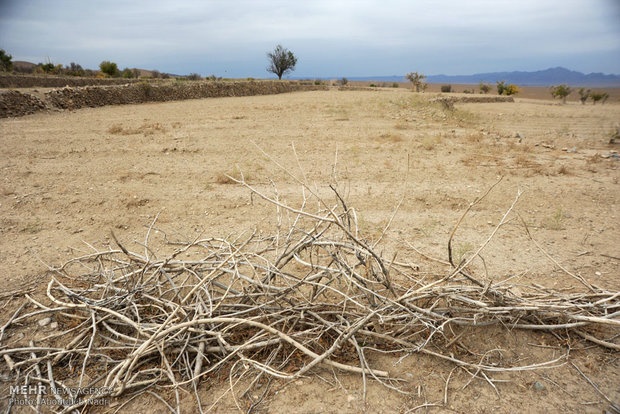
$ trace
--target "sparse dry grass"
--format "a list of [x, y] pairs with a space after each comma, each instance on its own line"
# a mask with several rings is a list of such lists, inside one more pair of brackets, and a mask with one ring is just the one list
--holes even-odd
[[398, 133], [390, 132], [385, 132], [379, 136], [380, 140], [380, 141], [384, 142], [386, 141], [394, 143], [396, 143], [404, 141], [404, 139], [402, 135]]
[[[114, 124], [108, 128], [108, 133], [116, 135], [133, 135], [142, 134], [145, 136], [152, 135], [156, 133], [165, 133], [166, 129], [163, 125], [158, 122], [154, 122], [150, 123], [144, 122], [140, 127], [134, 128], [127, 128], [119, 124]], [[173, 128], [177, 128], [180, 126], [173, 126]]]
[[544, 218], [542, 222], [541, 227], [545, 228], [545, 229], [558, 231], [559, 230], [563, 230], [566, 217], [567, 217], [563, 209], [560, 207], [551, 215]]
[[[112, 226], [121, 240], [142, 240], [142, 231], [160, 211], [157, 227], [183, 233], [181, 237], [190, 239], [198, 227], [223, 238], [257, 228], [262, 233], [278, 220], [260, 199], [247, 206], [247, 191], [228, 177], [242, 178], [235, 165], [260, 188], [273, 195], [268, 179], [274, 179], [281, 198], [301, 206], [298, 183], [272, 165], [251, 144], [256, 142], [297, 176], [302, 176], [290, 148], [293, 141], [311, 187], [316, 186], [329, 204], [339, 205], [328, 188], [336, 151], [338, 180], [359, 215], [365, 238], [377, 239], [403, 193], [407, 195], [385, 238], [386, 254], [399, 251], [396, 261], [419, 263], [427, 284], [446, 273], [440, 264], [407, 251], [405, 240], [433, 258], [445, 259], [445, 242], [464, 209], [501, 175], [507, 176], [490, 195], [470, 212], [455, 239], [455, 260], [473, 254], [470, 245], [479, 246], [519, 189], [526, 190], [517, 207], [531, 227], [533, 237], [560, 262], [592, 281], [594, 268], [603, 273], [595, 282], [606, 288], [617, 288], [615, 262], [596, 254], [576, 256], [584, 250], [612, 254], [619, 231], [609, 224], [619, 197], [617, 161], [593, 156], [584, 160], [583, 154], [611, 151], [599, 134], [594, 138], [586, 134], [579, 144], [584, 151], [566, 154], [546, 147], [528, 145], [545, 139], [560, 147], [573, 145], [570, 138], [557, 139], [548, 133], [557, 121], [591, 108], [575, 106], [558, 107], [525, 102], [510, 104], [469, 104], [465, 107], [482, 120], [471, 126], [458, 119], [460, 104], [452, 114], [424, 101], [429, 96], [402, 91], [330, 92], [185, 101], [133, 106], [130, 114], [125, 107], [110, 107], [33, 117], [19, 121], [3, 120], [7, 183], [1, 203], [16, 224], [1, 224], [6, 256], [19, 261], [5, 260], [2, 273], [11, 285], [24, 275], [41, 275], [46, 269], [22, 254], [25, 249], [35, 245], [43, 260], [58, 263], [56, 246], [65, 247], [96, 240]], [[524, 238], [513, 219], [482, 254], [490, 270], [486, 275], [478, 258], [470, 268], [493, 285], [514, 274], [519, 283], [575, 289]], [[412, 355], [399, 365], [389, 354], [380, 362], [401, 376], [418, 368], [421, 376], [439, 375], [427, 387], [438, 390], [429, 400], [441, 400], [450, 371]], [[531, 356], [531, 362], [541, 361], [541, 352], [558, 352], [554, 349], [530, 347], [539, 333], [530, 336], [512, 335], [515, 341], [481, 335], [475, 339]], [[475, 413], [484, 397], [473, 407], [471, 387], [462, 388], [470, 378], [457, 370], [450, 379], [449, 403]], [[612, 393], [619, 377], [613, 364], [598, 364], [592, 359], [592, 370], [584, 372], [606, 393]], [[600, 397], [576, 375], [567, 378], [568, 405]], [[588, 132], [607, 119], [617, 119], [618, 108], [598, 105], [580, 127]], [[389, 407], [377, 399], [373, 381], [368, 381], [369, 411], [405, 411], [407, 407], [397, 394]], [[267, 399], [267, 411], [279, 412], [299, 395], [299, 387], [290, 387]], [[497, 387], [505, 398], [497, 399], [498, 411], [509, 411], [522, 391], [501, 383]], [[533, 393], [524, 412], [535, 406], [550, 409], [549, 393]], [[122, 136], [146, 133], [141, 128], [144, 119], [157, 119], [162, 126], [145, 127], [154, 137]], [[514, 384], [526, 384], [531, 377], [512, 373], [504, 376]], [[557, 174], [561, 162], [574, 172], [551, 179], [545, 176]], [[412, 154], [407, 182], [403, 185], [406, 151]], [[338, 122], [340, 108], [347, 110], [351, 122]], [[582, 368], [586, 356], [575, 354], [570, 357]], [[527, 136], [520, 145], [513, 137], [515, 129]], [[97, 148], [84, 163], [84, 152], [95, 144]], [[494, 398], [494, 390], [487, 385], [482, 395]], [[293, 215], [281, 214], [283, 224], [295, 219]], [[558, 115], [546, 121], [543, 114], [554, 110]], [[224, 394], [216, 380], [208, 385]], [[582, 173], [596, 164], [596, 174]], [[596, 235], [580, 244], [585, 233]], [[560, 200], [566, 210], [554, 211]], [[578, 346], [590, 346], [575, 336]], [[304, 379], [304, 387], [319, 386]], [[572, 123], [570, 132], [582, 136]], [[362, 386], [347, 378], [352, 388]], [[591, 350], [588, 355], [608, 355]], [[388, 101], [402, 100], [400, 107]], [[604, 411], [603, 403], [592, 407]], [[247, 116], [245, 121], [232, 116]]]
[[557, 168], [557, 174], [564, 175], [569, 175], [570, 173], [570, 169], [564, 164]]
[[250, 181], [252, 177], [252, 173], [246, 170], [242, 171], [237, 168], [235, 168], [225, 172], [220, 172], [216, 174], [215, 179], [215, 183], [225, 185], [232, 184], [236, 184], [236, 180], [240, 180], [245, 179], [246, 181]]
[[436, 145], [440, 144], [442, 142], [442, 138], [441, 134], [435, 134], [433, 135], [428, 135], [424, 137], [420, 143], [420, 144], [425, 150], [430, 151], [434, 149]]

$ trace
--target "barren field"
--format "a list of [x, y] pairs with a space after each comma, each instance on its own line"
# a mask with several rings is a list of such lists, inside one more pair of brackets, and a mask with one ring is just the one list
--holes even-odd
[[[267, 96], [209, 99], [96, 108], [0, 120], [0, 221], [0, 325], [4, 325], [22, 302], [17, 293], [28, 290], [33, 298], [46, 303], [47, 269], [84, 253], [114, 246], [110, 230], [127, 246], [139, 251], [149, 227], [157, 215], [155, 239], [192, 240], [203, 236], [227, 238], [256, 229], [259, 233], [273, 234], [278, 222], [275, 208], [226, 176], [242, 177], [259, 190], [273, 195], [272, 180], [281, 199], [298, 206], [302, 192], [300, 185], [261, 151], [332, 199], [328, 185], [337, 185], [349, 205], [355, 208], [362, 233], [369, 240], [378, 240], [400, 201], [400, 207], [381, 243], [380, 251], [390, 259], [396, 251], [400, 262], [411, 263], [418, 275], [432, 280], [450, 273], [446, 246], [451, 232], [469, 205], [503, 177], [483, 201], [475, 205], [457, 229], [453, 243], [457, 261], [470, 255], [487, 239], [521, 190], [522, 194], [514, 209], [525, 220], [537, 248], [514, 211], [481, 253], [485, 261], [474, 260], [469, 270], [486, 284], [509, 280], [516, 285], [531, 284], [571, 292], [584, 289], [566, 270], [605, 290], [620, 291], [620, 195], [618, 145], [608, 141], [620, 117], [620, 104], [613, 102], [597, 106], [517, 98], [515, 103], [459, 103], [452, 111], [428, 100], [433, 94], [416, 94], [401, 88], [373, 91], [316, 91]], [[526, 365], [570, 355], [559, 368], [520, 372], [501, 372], [488, 379], [427, 355], [368, 351], [370, 366], [404, 380], [399, 384], [407, 394], [397, 392], [367, 378], [365, 401], [362, 378], [320, 366], [296, 381], [275, 380], [259, 405], [250, 405], [258, 396], [239, 397], [250, 381], [242, 380], [235, 387], [236, 399], [229, 390], [228, 371], [208, 378], [199, 391], [203, 408], [222, 413], [244, 408], [264, 412], [444, 412], [473, 413], [554, 412], [601, 412], [611, 405], [601, 394], [620, 404], [620, 354], [573, 335], [496, 327], [464, 330], [451, 346], [454, 353], [501, 364]], [[123, 405], [122, 412], [148, 413], [169, 411], [161, 401], [143, 396]], [[183, 412], [193, 412], [193, 393], [181, 393]], [[19, 342], [18, 331], [11, 329], [4, 345]], [[51, 331], [35, 324], [29, 328], [42, 338]], [[166, 389], [160, 394], [172, 404], [173, 393]], [[618, 339], [602, 332], [604, 338], [618, 345]]]

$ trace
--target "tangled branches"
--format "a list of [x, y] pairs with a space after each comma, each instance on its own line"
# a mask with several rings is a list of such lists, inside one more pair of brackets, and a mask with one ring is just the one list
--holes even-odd
[[[600, 345], [616, 350], [620, 347], [583, 329], [601, 327], [620, 331], [620, 292], [609, 292], [588, 284], [587, 293], [564, 293], [533, 286], [522, 294], [507, 283], [492, 284], [477, 279], [466, 270], [469, 260], [458, 264], [446, 275], [431, 281], [420, 278], [413, 265], [382, 257], [376, 248], [380, 240], [371, 243], [360, 234], [356, 213], [332, 186], [334, 197], [330, 206], [306, 186], [301, 207], [292, 207], [247, 185], [241, 178], [240, 183], [290, 216], [290, 227], [283, 229], [280, 222], [275, 236], [261, 237], [255, 233], [234, 239], [204, 238], [188, 242], [169, 242], [176, 249], [169, 257], [159, 259], [149, 246], [150, 227], [142, 254], [129, 250], [114, 237], [118, 248], [78, 257], [51, 271], [47, 291], [49, 307], [26, 295], [36, 310], [24, 315], [23, 305], [3, 327], [0, 336], [0, 355], [5, 359], [16, 384], [44, 383], [55, 389], [65, 389], [74, 399], [58, 408], [65, 413], [89, 403], [89, 399], [149, 391], [154, 386], [169, 386], [176, 394], [176, 408], [167, 404], [172, 411], [179, 412], [179, 389], [194, 389], [199, 410], [198, 386], [202, 380], [229, 368], [231, 377], [239, 363], [255, 376], [252, 383], [271, 378], [293, 379], [325, 366], [375, 379], [390, 388], [400, 390], [398, 381], [387, 372], [371, 366], [366, 354], [373, 349], [426, 354], [477, 372], [521, 371], [559, 366], [566, 362], [566, 356], [525, 366], [500, 365], [451, 355], [440, 346], [448, 341], [447, 328], [500, 325], [510, 329], [527, 329], [574, 333]], [[18, 325], [45, 313], [61, 321], [64, 331], [44, 341], [10, 348], [2, 343], [4, 335]], [[73, 390], [94, 386], [104, 391], [80, 400]], [[483, 249], [510, 213], [518, 197], [478, 252]], [[307, 212], [308, 201], [315, 198], [319, 201], [317, 212]], [[199, 259], [182, 260], [183, 256]]]

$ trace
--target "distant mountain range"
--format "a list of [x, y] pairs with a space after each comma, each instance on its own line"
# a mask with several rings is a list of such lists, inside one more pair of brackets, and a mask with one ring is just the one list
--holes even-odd
[[[574, 86], [605, 87], [620, 86], [620, 75], [597, 73], [592, 73], [586, 74], [561, 67], [557, 67], [539, 71], [527, 72], [523, 71], [503, 72], [482, 73], [470, 75], [431, 75], [426, 78], [426, 82], [431, 83], [477, 84], [481, 82], [494, 84], [497, 81], [503, 81], [523, 86], [548, 86], [561, 84], [565, 83]], [[382, 76], [350, 77], [349, 80], [356, 81], [401, 82], [406, 81], [405, 76]]]

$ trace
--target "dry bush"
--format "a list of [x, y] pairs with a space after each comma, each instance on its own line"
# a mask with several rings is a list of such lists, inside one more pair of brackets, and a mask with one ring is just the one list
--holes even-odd
[[529, 157], [524, 154], [519, 154], [514, 158], [515, 165], [522, 167], [527, 167], [530, 163]]
[[436, 145], [441, 143], [442, 142], [442, 138], [440, 134], [436, 134], [438, 135], [430, 136], [426, 136], [422, 139], [421, 144], [421, 145], [425, 150], [429, 151], [434, 149]]
[[565, 165], [561, 165], [557, 170], [557, 174], [564, 175], [569, 175], [570, 173], [570, 172], [569, 168]]
[[394, 127], [397, 130], [403, 130], [410, 129], [410, 125], [406, 123], [403, 122], [399, 122], [395, 124]]
[[401, 134], [397, 133], [389, 132], [388, 132], [381, 134], [379, 137], [381, 141], [389, 141], [394, 143], [401, 142], [404, 140], [404, 139]]
[[[411, 260], [379, 244], [393, 219], [366, 221], [333, 185], [330, 199], [323, 199], [305, 181], [302, 207], [292, 206], [243, 182], [251, 193], [273, 205], [282, 223], [268, 233], [247, 232], [235, 237], [202, 236], [191, 241], [163, 236], [166, 244], [156, 254], [150, 229], [136, 252], [111, 235], [117, 247], [83, 254], [57, 267], [49, 267], [46, 295], [34, 301], [25, 289], [15, 293], [24, 303], [0, 329], [0, 340], [22, 334], [21, 340], [2, 342], [4, 386], [20, 387], [40, 381], [68, 392], [56, 411], [71, 412], [87, 407], [95, 400], [119, 397], [121, 405], [137, 397], [155, 396], [175, 412], [181, 412], [181, 395], [201, 407], [197, 387], [208, 387], [214, 378], [228, 378], [233, 397], [246, 407], [259, 406], [262, 398], [254, 394], [270, 395], [272, 377], [292, 382], [303, 376], [320, 375], [317, 368], [327, 366], [337, 382], [338, 371], [363, 375], [365, 395], [367, 378], [407, 395], [413, 386], [376, 367], [376, 353], [418, 354], [431, 358], [438, 364], [461, 367], [474, 378], [492, 384], [510, 373], [565, 367], [576, 340], [583, 339], [614, 352], [619, 346], [620, 326], [614, 317], [620, 305], [620, 292], [601, 288], [561, 267], [548, 253], [547, 257], [584, 287], [555, 289], [521, 283], [512, 285], [509, 278], [497, 284], [470, 268], [503, 225], [512, 220], [520, 191], [483, 244], [451, 243], [465, 214], [488, 194], [474, 200], [453, 229], [448, 244], [448, 261], [421, 274]], [[549, 358], [487, 357], [498, 350], [496, 343], [480, 341], [480, 333], [501, 329], [511, 335], [534, 330], [561, 343]], [[39, 320], [42, 313], [57, 320], [62, 334], [42, 337], [41, 331], [23, 329]], [[560, 209], [551, 218], [551, 226], [560, 227], [566, 215]], [[458, 341], [477, 342], [475, 353], [459, 345]], [[98, 389], [93, 395], [78, 395], [77, 389]], [[523, 222], [531, 241], [540, 248]], [[244, 387], [233, 388], [241, 379]], [[454, 258], [466, 259], [457, 265]], [[372, 235], [362, 233], [366, 226]]]

